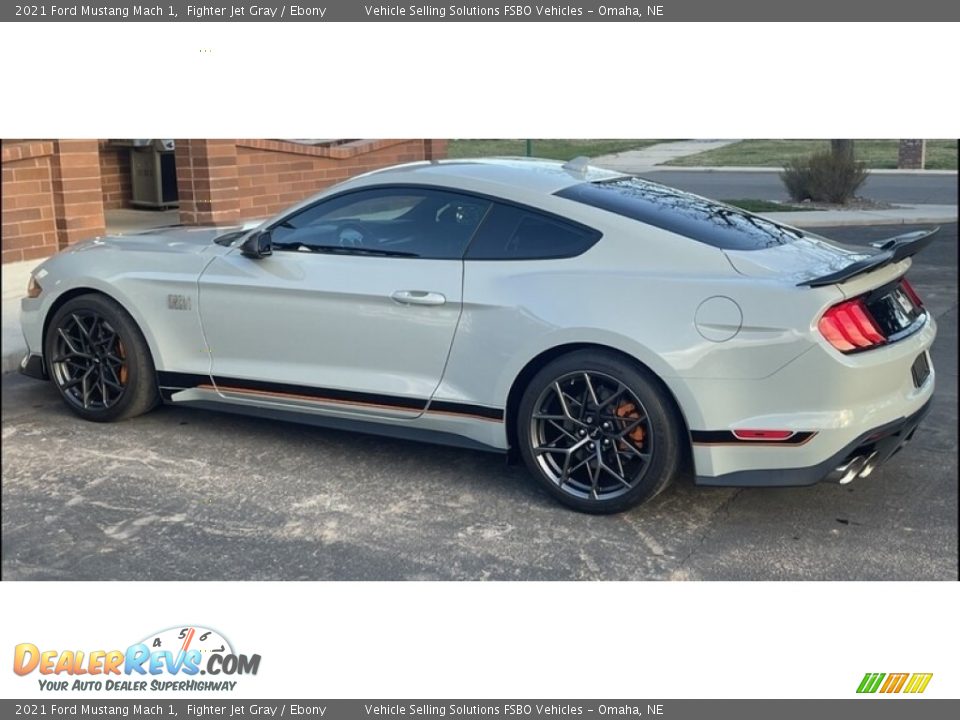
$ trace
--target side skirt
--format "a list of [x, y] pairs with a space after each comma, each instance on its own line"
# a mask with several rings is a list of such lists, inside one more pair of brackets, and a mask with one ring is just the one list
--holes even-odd
[[394, 438], [501, 454], [506, 451], [455, 434], [421, 428], [326, 416], [310, 413], [302, 413], [271, 408], [240, 405], [204, 400], [171, 401], [172, 393], [164, 392], [164, 401], [172, 405], [189, 407], [292, 423]]

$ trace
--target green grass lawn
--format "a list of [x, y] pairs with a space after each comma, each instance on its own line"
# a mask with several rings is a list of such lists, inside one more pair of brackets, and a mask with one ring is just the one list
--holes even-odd
[[[531, 155], [535, 157], [559, 160], [569, 160], [579, 156], [594, 157], [634, 149], [639, 149], [664, 141], [649, 139], [618, 139], [609, 140], [587, 139], [533, 139], [531, 143]], [[526, 141], [522, 139], [455, 139], [449, 141], [448, 158], [459, 158], [501, 156], [526, 156]]]
[[[744, 140], [735, 144], [670, 161], [669, 165], [693, 167], [708, 166], [744, 166], [781, 167], [791, 158], [829, 149], [829, 140]], [[897, 168], [898, 140], [855, 140], [854, 149], [857, 158], [864, 161], [869, 169], [892, 169]], [[928, 140], [926, 150], [926, 169], [957, 170], [958, 166], [956, 140]]]

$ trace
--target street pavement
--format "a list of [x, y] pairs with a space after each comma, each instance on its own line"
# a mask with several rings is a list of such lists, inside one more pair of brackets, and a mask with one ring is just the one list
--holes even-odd
[[[564, 509], [539, 490], [521, 466], [506, 466], [500, 456], [168, 406], [137, 419], [109, 426], [83, 422], [68, 413], [52, 385], [9, 374], [2, 379], [2, 571], [4, 580], [245, 580], [398, 579], [957, 580], [957, 225], [952, 223], [918, 259], [910, 277], [939, 323], [939, 337], [932, 353], [938, 379], [933, 409], [911, 445], [867, 480], [794, 489], [713, 489], [696, 487], [685, 477], [649, 504], [620, 515], [596, 518]], [[890, 227], [844, 227], [817, 231], [840, 240], [861, 244], [890, 235]]]
[[[683, 190], [719, 200], [752, 199], [787, 202], [788, 197], [778, 172], [765, 171], [747, 172], [668, 170], [660, 169], [642, 172], [642, 177]], [[858, 191], [858, 195], [872, 200], [891, 203], [929, 204], [956, 205], [958, 188], [957, 174], [882, 173], [870, 175]]]

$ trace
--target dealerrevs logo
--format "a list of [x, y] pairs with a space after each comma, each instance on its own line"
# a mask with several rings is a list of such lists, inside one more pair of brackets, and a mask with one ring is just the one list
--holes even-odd
[[868, 673], [864, 675], [856, 691], [859, 694], [870, 694], [874, 693], [891, 694], [903, 693], [908, 694], [919, 694], [924, 692], [933, 677], [933, 673]]
[[238, 684], [237, 676], [256, 675], [261, 661], [260, 654], [237, 654], [228, 640], [215, 630], [196, 626], [170, 628], [150, 635], [124, 649], [69, 650], [43, 649], [32, 643], [22, 643], [15, 646], [13, 669], [18, 676], [29, 676], [36, 673], [40, 689], [46, 691], [101, 691], [140, 692], [149, 690], [198, 691], [232, 691]]

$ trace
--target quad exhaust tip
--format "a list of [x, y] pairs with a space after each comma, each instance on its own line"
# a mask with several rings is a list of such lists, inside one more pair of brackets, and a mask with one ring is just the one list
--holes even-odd
[[876, 469], [876, 460], [878, 453], [875, 451], [867, 455], [859, 455], [846, 461], [835, 469], [831, 474], [828, 479], [842, 485], [848, 484], [857, 478], [866, 478]]

